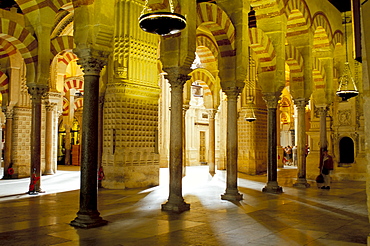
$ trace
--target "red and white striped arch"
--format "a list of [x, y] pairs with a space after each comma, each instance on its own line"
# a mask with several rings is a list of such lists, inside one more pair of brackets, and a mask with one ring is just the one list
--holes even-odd
[[197, 6], [197, 27], [203, 25], [208, 28], [214, 37], [218, 46], [220, 53], [220, 57], [230, 57], [235, 56], [235, 29], [231, 21], [225, 12], [215, 4], [207, 3], [199, 3]]
[[70, 104], [69, 100], [64, 97], [63, 99], [62, 114], [63, 116], [67, 116], [69, 112], [69, 108]]
[[83, 107], [83, 98], [78, 98], [74, 103], [74, 109], [77, 110], [79, 108]]
[[256, 28], [250, 28], [249, 31], [250, 45], [249, 45], [254, 52], [258, 58], [260, 67], [262, 71], [262, 72], [275, 71], [276, 69], [276, 54], [273, 46], [270, 40], [266, 34], [260, 29]]
[[54, 56], [56, 55], [60, 52], [68, 50], [69, 51], [75, 48], [74, 40], [73, 36], [59, 36], [51, 41], [51, 47], [50, 47], [52, 55]]
[[1, 71], [0, 72], [0, 92], [1, 94], [5, 94], [9, 92], [9, 80], [6, 74]]
[[16, 53], [17, 52], [16, 49], [13, 44], [12, 44], [6, 40], [2, 39], [0, 39], [0, 59], [4, 57], [10, 56]]
[[75, 54], [71, 52], [66, 51], [61, 53], [60, 54], [58, 58], [58, 63], [61, 63], [65, 65], [66, 66], [72, 61], [77, 60], [78, 58]]
[[64, 82], [64, 93], [65, 93], [69, 90], [73, 88], [80, 91], [81, 92], [83, 92], [83, 83], [84, 85], [83, 77], [68, 77], [70, 78], [66, 78]]
[[325, 81], [326, 73], [324, 68], [321, 62], [318, 58], [315, 57], [313, 60], [313, 68], [312, 73], [314, 85], [315, 90], [320, 89], [325, 89], [326, 85]]
[[198, 35], [196, 39], [197, 51], [196, 51], [201, 61], [201, 63], [205, 63], [217, 61], [219, 53], [217, 45], [214, 43], [212, 39], [207, 36], [203, 35]]
[[295, 84], [298, 86], [303, 83], [303, 65], [304, 63], [303, 58], [297, 48], [292, 45], [286, 45], [285, 52], [285, 59], [286, 63], [289, 67], [292, 80], [291, 83]]
[[193, 82], [198, 82], [203, 88], [203, 95], [206, 96], [212, 96], [212, 91], [214, 87], [215, 79], [213, 75], [207, 70], [206, 69], [198, 68], [200, 69], [195, 69], [194, 71], [190, 73], [191, 77], [191, 78], [189, 82], [190, 86]]
[[73, 1], [70, 0], [18, 0], [16, 1], [19, 6], [24, 14], [28, 14], [33, 12], [38, 11], [43, 8], [47, 8], [47, 7], [54, 11], [56, 13], [57, 13], [59, 9], [65, 5], [67, 5]]

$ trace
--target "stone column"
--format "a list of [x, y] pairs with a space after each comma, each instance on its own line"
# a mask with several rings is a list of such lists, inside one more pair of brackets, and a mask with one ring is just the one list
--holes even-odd
[[277, 110], [277, 99], [273, 92], [272, 94], [265, 94], [263, 97], [267, 105], [268, 111], [267, 133], [268, 143], [267, 171], [268, 179], [266, 186], [262, 190], [263, 192], [272, 193], [283, 193], [282, 187], [279, 186], [277, 180], [277, 147], [276, 149], [277, 143], [277, 123], [276, 125], [277, 118], [276, 114]]
[[320, 106], [319, 108], [318, 106], [318, 111], [320, 119], [320, 158], [319, 162], [321, 167], [322, 166], [323, 158], [322, 159], [324, 149], [327, 149], [327, 138], [326, 134], [327, 134], [326, 124], [326, 120], [327, 110], [326, 106]]
[[53, 175], [54, 173], [52, 162], [53, 162], [53, 141], [54, 137], [53, 130], [53, 121], [54, 123], [53, 115], [54, 109], [57, 103], [47, 102], [46, 107], [45, 105], [46, 110], [46, 114], [45, 135], [45, 169], [43, 174], [46, 175]]
[[[98, 126], [99, 124], [98, 131], [98, 158], [97, 156], [98, 164], [99, 171], [101, 167], [102, 169], [102, 162], [103, 144], [103, 118], [104, 100], [104, 96], [100, 96], [99, 99], [99, 109], [98, 122], [99, 120]], [[99, 179], [98, 180], [98, 187], [102, 187], [101, 181], [103, 180]]]
[[208, 109], [209, 121], [209, 143], [208, 158], [209, 172], [213, 177], [215, 174], [215, 116], [217, 112], [217, 110], [215, 109], [210, 109], [209, 111]]
[[98, 164], [97, 160], [98, 150], [98, 122], [96, 118], [99, 112], [99, 82], [100, 72], [106, 62], [103, 57], [107, 57], [103, 54], [97, 54], [93, 56], [90, 49], [78, 50], [75, 51], [80, 59], [78, 62], [82, 67], [84, 71], [84, 104], [82, 125], [84, 130], [81, 143], [82, 150], [81, 157], [81, 176], [80, 199], [79, 210], [77, 213], [77, 217], [69, 224], [76, 227], [89, 228], [101, 226], [107, 224], [107, 222], [101, 218], [97, 208], [98, 178], [97, 179]]
[[186, 163], [187, 161], [186, 156], [187, 152], [186, 145], [186, 114], [187, 110], [191, 107], [188, 105], [183, 105], [183, 116], [182, 121], [183, 119], [183, 127], [182, 131], [183, 137], [183, 177], [187, 176], [186, 175]]
[[6, 129], [5, 136], [4, 156], [4, 174], [3, 179], [11, 178], [11, 175], [8, 175], [8, 168], [12, 168], [12, 145], [13, 125], [13, 108], [8, 107], [3, 111], [4, 113], [6, 118], [5, 129]]
[[227, 167], [226, 174], [227, 172], [226, 183], [226, 191], [221, 197], [222, 200], [237, 201], [242, 200], [242, 194], [238, 193], [237, 180], [237, 176], [238, 168], [237, 164], [238, 156], [238, 148], [237, 125], [237, 99], [241, 90], [240, 88], [236, 87], [231, 87], [224, 90], [227, 96], [227, 143], [226, 149], [227, 161]]
[[306, 176], [306, 162], [305, 147], [306, 139], [305, 116], [305, 109], [307, 102], [307, 100], [303, 98], [297, 98], [299, 99], [294, 99], [294, 102], [297, 108], [297, 115], [298, 120], [297, 131], [297, 148], [298, 170], [298, 177], [297, 182], [292, 186], [302, 188], [307, 188], [311, 186], [307, 183]]
[[68, 123], [64, 125], [66, 134], [65, 137], [65, 141], [64, 145], [65, 151], [65, 159], [64, 163], [65, 165], [69, 165], [73, 164], [71, 162], [71, 128], [70, 121], [68, 121]]
[[184, 72], [180, 73], [180, 68], [169, 68], [164, 70], [169, 74], [166, 76], [171, 86], [171, 108], [170, 131], [170, 142], [169, 179], [169, 197], [167, 203], [162, 204], [162, 210], [167, 211], [183, 212], [190, 209], [190, 204], [185, 203], [182, 194], [182, 186], [183, 154], [183, 135], [182, 131], [183, 127], [183, 87], [186, 81], [191, 78]]
[[35, 194], [33, 193], [43, 192], [41, 188], [41, 130], [42, 108], [42, 96], [46, 93], [48, 88], [47, 85], [38, 84], [32, 83], [28, 83], [28, 91], [31, 96], [32, 108], [31, 136], [31, 150], [30, 181], [29, 194]]

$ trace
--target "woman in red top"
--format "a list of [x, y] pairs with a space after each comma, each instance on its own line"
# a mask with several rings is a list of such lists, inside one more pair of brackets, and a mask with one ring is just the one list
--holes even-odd
[[328, 150], [324, 148], [323, 153], [323, 157], [322, 166], [320, 166], [321, 172], [323, 174], [324, 180], [324, 186], [321, 187], [321, 189], [330, 189], [330, 173], [334, 166], [333, 161], [333, 157], [328, 154]]

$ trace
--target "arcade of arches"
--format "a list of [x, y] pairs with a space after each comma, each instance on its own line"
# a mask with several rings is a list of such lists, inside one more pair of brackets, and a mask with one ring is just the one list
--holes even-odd
[[[369, 87], [366, 58], [370, 36], [363, 31], [361, 59], [353, 59], [353, 55], [358, 53], [351, 11], [341, 12], [327, 0], [231, 0], [203, 1], [179, 0], [173, 1], [175, 11], [187, 16], [187, 27], [179, 34], [162, 37], [142, 31], [137, 23], [144, 6], [145, 0], [29, 0], [16, 0], [2, 3], [0, 11], [0, 75], [2, 138], [4, 178], [19, 178], [54, 174], [60, 165], [81, 165], [81, 191], [80, 210], [72, 226], [91, 227], [106, 223], [99, 216], [96, 206], [97, 170], [104, 171], [104, 179], [99, 183], [102, 187], [118, 189], [158, 186], [160, 167], [170, 167], [170, 186], [168, 203], [162, 205], [163, 210], [183, 211], [190, 208], [181, 195], [181, 177], [187, 173], [183, 166], [208, 165], [211, 175], [218, 170], [227, 170], [226, 190], [220, 199], [231, 200], [243, 199], [237, 188], [237, 172], [252, 174], [267, 173], [266, 187], [261, 187], [262, 192], [283, 193], [277, 181], [277, 168], [284, 168], [284, 147], [292, 145], [294, 160], [292, 164], [297, 171], [295, 188], [309, 188], [307, 180], [317, 177], [321, 151], [327, 148], [334, 159], [335, 166], [331, 176], [333, 180], [367, 180], [370, 152], [366, 147], [370, 138], [365, 132], [370, 123], [370, 114], [365, 110], [369, 103]], [[348, 60], [359, 95], [346, 101], [335, 95]], [[168, 5], [167, 0], [152, 0], [150, 8], [160, 11]], [[368, 17], [363, 15], [363, 29], [370, 29]], [[33, 192], [42, 191], [42, 179], [35, 184]], [[362, 11], [370, 10], [370, 2], [361, 5]], [[306, 154], [307, 145], [311, 151]]]

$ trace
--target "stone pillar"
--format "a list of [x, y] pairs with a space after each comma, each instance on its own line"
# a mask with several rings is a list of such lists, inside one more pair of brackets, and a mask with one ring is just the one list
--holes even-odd
[[180, 68], [169, 68], [164, 70], [168, 73], [167, 78], [171, 86], [171, 108], [170, 131], [170, 142], [169, 179], [169, 197], [167, 203], [162, 204], [162, 210], [167, 211], [183, 212], [190, 209], [190, 204], [185, 203], [182, 194], [182, 186], [183, 154], [183, 132], [179, 129], [183, 129], [183, 87], [186, 81], [190, 79], [190, 76], [186, 75], [189, 73], [180, 73]]
[[65, 146], [64, 144], [65, 152], [65, 159], [64, 164], [67, 165], [71, 165], [71, 127], [70, 122], [69, 120], [67, 124], [65, 124], [65, 133], [66, 131], [65, 140]]
[[80, 199], [79, 210], [77, 213], [77, 217], [69, 224], [76, 227], [89, 228], [101, 226], [107, 224], [107, 222], [101, 218], [97, 208], [97, 204], [98, 180], [97, 176], [98, 166], [97, 158], [98, 154], [98, 120], [95, 119], [99, 112], [99, 83], [100, 72], [104, 65], [105, 65], [104, 54], [96, 54], [96, 56], [91, 55], [91, 50], [85, 49], [87, 50], [77, 50], [75, 51], [80, 59], [78, 62], [82, 67], [84, 71], [84, 104], [82, 125], [84, 130], [81, 143], [82, 150], [81, 157], [81, 176]]
[[[100, 170], [103, 172], [102, 167], [102, 162], [103, 144], [103, 118], [104, 100], [104, 96], [100, 96], [99, 99], [99, 109], [98, 122], [99, 120], [98, 127], [98, 156], [97, 158], [98, 162], [98, 166], [100, 172]], [[102, 181], [103, 176], [101, 176], [98, 180], [98, 187], [102, 187], [101, 181]], [[104, 173], [99, 173], [99, 175], [104, 175], [102, 174]], [[81, 131], [83, 130], [81, 129], [80, 129]]]
[[238, 168], [237, 164], [238, 156], [238, 148], [237, 125], [237, 99], [241, 90], [240, 88], [236, 87], [231, 87], [224, 90], [227, 96], [227, 144], [226, 148], [227, 154], [227, 167], [226, 174], [227, 172], [226, 183], [226, 191], [221, 197], [222, 200], [237, 201], [242, 200], [242, 194], [238, 193], [237, 180], [237, 176]]
[[307, 188], [311, 186], [307, 183], [306, 176], [306, 157], [305, 153], [306, 153], [305, 147], [306, 141], [305, 115], [305, 109], [307, 102], [307, 100], [303, 98], [297, 98], [299, 99], [294, 99], [294, 102], [297, 108], [298, 121], [297, 132], [297, 148], [298, 170], [298, 177], [297, 182], [292, 186], [302, 188]]
[[41, 188], [41, 130], [42, 108], [42, 96], [46, 93], [48, 88], [47, 85], [38, 84], [32, 83], [28, 83], [28, 91], [31, 96], [32, 108], [31, 136], [31, 150], [30, 181], [29, 194], [35, 194], [33, 193], [43, 192]]
[[320, 160], [319, 159], [320, 166], [322, 166], [323, 158], [322, 159], [324, 149], [327, 149], [327, 139], [326, 135], [327, 133], [326, 124], [326, 120], [327, 110], [326, 106], [320, 106], [322, 107], [318, 107], [318, 111], [320, 119], [320, 158], [319, 156]]
[[213, 177], [215, 174], [215, 116], [217, 112], [217, 110], [215, 109], [210, 109], [209, 111], [208, 109], [209, 121], [209, 141], [208, 160], [209, 172]]
[[53, 138], [54, 140], [53, 125], [54, 120], [53, 118], [53, 114], [56, 103], [47, 102], [46, 107], [46, 114], [45, 135], [45, 169], [43, 174], [46, 175], [53, 175], [54, 173], [52, 162], [53, 162]]
[[283, 193], [282, 187], [279, 186], [277, 180], [277, 147], [276, 149], [277, 143], [277, 123], [276, 125], [277, 118], [276, 114], [277, 110], [277, 99], [273, 92], [272, 94], [266, 94], [262, 97], [266, 102], [268, 110], [267, 134], [268, 142], [267, 170], [268, 180], [266, 186], [262, 190], [263, 192], [272, 193]]
[[183, 108], [183, 119], [182, 117], [183, 123], [182, 133], [183, 135], [183, 177], [187, 176], [186, 175], [186, 165], [187, 161], [186, 154], [187, 156], [186, 139], [186, 113], [190, 106], [188, 105], [184, 105]]
[[6, 118], [5, 129], [6, 129], [5, 136], [4, 156], [4, 174], [3, 179], [11, 178], [11, 175], [8, 175], [8, 168], [12, 168], [12, 145], [13, 125], [13, 108], [8, 107], [3, 111], [4, 113]]

